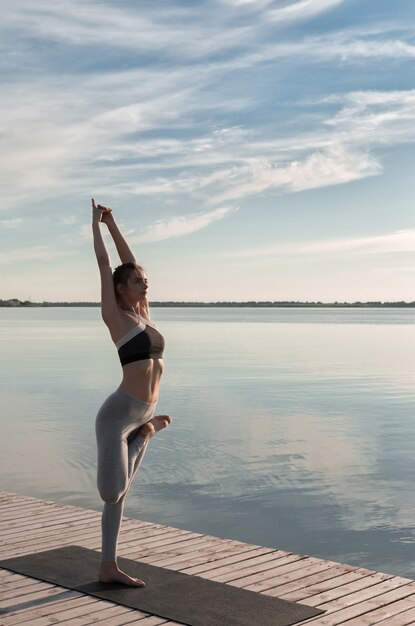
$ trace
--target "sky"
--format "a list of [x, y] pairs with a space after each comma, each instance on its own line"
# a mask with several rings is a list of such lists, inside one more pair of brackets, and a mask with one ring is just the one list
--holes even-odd
[[[119, 226], [149, 277], [149, 301], [274, 301], [415, 301], [415, 173], [415, 3], [411, 0], [253, 0], [167, 1], [0, 0], [1, 144], [0, 193], [0, 297], [37, 301], [100, 301], [99, 273], [92, 246], [91, 199], [110, 207]], [[101, 225], [114, 269], [120, 262], [105, 225]]]

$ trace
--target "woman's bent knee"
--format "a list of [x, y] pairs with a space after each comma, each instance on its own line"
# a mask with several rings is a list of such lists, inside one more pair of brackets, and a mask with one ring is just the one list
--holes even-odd
[[103, 501], [109, 503], [114, 504], [118, 503], [121, 499], [123, 497], [124, 493], [123, 491], [117, 490], [116, 492], [112, 492], [107, 489], [98, 489], [99, 491], [100, 496]]

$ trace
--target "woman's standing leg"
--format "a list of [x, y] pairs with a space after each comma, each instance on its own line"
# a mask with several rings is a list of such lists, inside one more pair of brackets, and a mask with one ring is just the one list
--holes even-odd
[[98, 576], [100, 581], [108, 583], [119, 582], [132, 586], [144, 586], [143, 581], [130, 576], [117, 567], [117, 544], [121, 524], [125, 498], [134, 477], [144, 457], [150, 438], [157, 432], [172, 422], [169, 416], [154, 416], [156, 403], [151, 404], [145, 403], [121, 392], [114, 392], [104, 403], [98, 412], [95, 424], [98, 452], [97, 486], [104, 505], [101, 524], [102, 528], [102, 544], [101, 563]]
[[129, 490], [132, 481], [144, 456], [148, 443], [148, 439], [139, 438], [135, 443], [131, 442], [128, 446], [128, 475], [127, 484], [125, 490], [119, 494], [119, 499], [115, 502], [105, 500], [102, 514], [101, 523], [102, 538], [101, 557], [101, 561], [116, 561], [117, 553], [117, 546], [124, 508], [125, 498]]
[[[132, 480], [144, 456], [149, 440], [138, 437], [128, 445], [124, 438], [112, 447], [112, 455], [102, 455], [101, 461], [103, 466], [99, 476], [100, 480], [98, 485], [104, 504], [101, 521], [102, 540], [101, 561], [116, 561], [118, 536], [120, 530], [126, 494], [127, 494]], [[105, 473], [102, 471], [105, 467]]]

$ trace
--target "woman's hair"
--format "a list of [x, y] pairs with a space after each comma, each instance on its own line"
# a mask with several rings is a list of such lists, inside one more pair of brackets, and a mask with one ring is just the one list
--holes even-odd
[[118, 299], [120, 296], [117, 287], [118, 284], [122, 284], [126, 285], [129, 278], [132, 272], [136, 270], [144, 270], [144, 268], [138, 264], [128, 262], [120, 265], [116, 267], [113, 273], [113, 282], [115, 294]]

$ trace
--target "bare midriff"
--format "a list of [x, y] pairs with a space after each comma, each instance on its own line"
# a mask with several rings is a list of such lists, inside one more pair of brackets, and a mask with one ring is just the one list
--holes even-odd
[[148, 403], [153, 403], [157, 401], [161, 377], [163, 370], [163, 359], [158, 358], [140, 360], [127, 364], [122, 367], [123, 371], [123, 378], [118, 390], [128, 394], [138, 399]]

